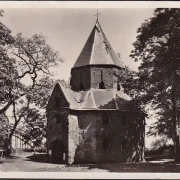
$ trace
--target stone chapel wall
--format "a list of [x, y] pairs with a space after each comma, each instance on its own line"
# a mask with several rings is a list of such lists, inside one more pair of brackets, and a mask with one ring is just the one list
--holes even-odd
[[123, 71], [118, 68], [112, 66], [108, 66], [100, 65], [98, 66], [86, 66], [72, 69], [71, 76], [71, 89], [75, 91], [80, 91], [80, 83], [82, 83], [85, 91], [91, 88], [99, 89], [99, 85], [101, 81], [102, 80], [103, 80], [105, 87], [105, 89], [108, 89], [117, 88], [117, 85], [118, 79], [116, 75], [121, 75]]
[[60, 93], [59, 89], [59, 85], [56, 85], [53, 92], [49, 105], [47, 107], [47, 143], [48, 155], [51, 156], [52, 144], [54, 141], [59, 140], [63, 143], [65, 149], [66, 157], [66, 162], [67, 160], [68, 152], [67, 154], [68, 148], [68, 121], [69, 109], [65, 107], [68, 107], [68, 104], [65, 98], [62, 93]]
[[70, 79], [71, 89], [74, 91], [79, 91], [81, 90], [80, 87], [81, 82], [83, 85], [84, 90], [86, 90], [90, 88], [90, 67], [88, 66], [84, 66], [86, 67], [81, 67], [72, 69], [71, 74], [71, 81]]
[[[105, 116], [107, 116], [106, 112], [99, 111], [87, 112], [89, 111], [80, 112], [78, 116], [78, 124], [79, 128], [78, 129], [79, 135], [74, 140], [77, 148], [73, 150], [72, 155], [74, 152], [74, 163], [89, 163], [112, 162], [137, 162], [143, 160], [144, 142], [144, 127], [143, 123], [144, 123], [143, 119], [138, 119], [138, 114], [130, 113], [125, 113], [116, 111], [112, 112], [108, 112], [109, 118], [109, 124], [104, 124], [103, 120]], [[125, 123], [123, 118], [127, 118]]]

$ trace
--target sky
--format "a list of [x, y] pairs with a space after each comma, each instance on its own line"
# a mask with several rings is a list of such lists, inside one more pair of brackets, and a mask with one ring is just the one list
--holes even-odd
[[[22, 9], [6, 9], [5, 7], [4, 12], [5, 10], [4, 16], [0, 20], [12, 31], [12, 35], [16, 35], [17, 33], [22, 32], [25, 37], [30, 37], [36, 33], [40, 33], [47, 37], [47, 41], [50, 46], [55, 50], [59, 52], [64, 61], [60, 66], [54, 69], [55, 76], [53, 77], [56, 79], [63, 79], [68, 80], [70, 76], [70, 71], [75, 62], [79, 55], [95, 24], [96, 20], [96, 15], [97, 9], [93, 8], [89, 9], [67, 9], [69, 8], [64, 9], [58, 8], [54, 9], [48, 8], [42, 9], [38, 8], [34, 9], [32, 8], [26, 9], [20, 8]], [[104, 9], [99, 8], [98, 10], [100, 14], [99, 21], [103, 30], [110, 42], [116, 53], [120, 53], [122, 61], [131, 68], [136, 70], [140, 63], [135, 62], [129, 57], [130, 53], [133, 48], [132, 43], [135, 42], [137, 34], [137, 30], [141, 25], [145, 19], [152, 17], [154, 9], [150, 8], [140, 8], [126, 9], [122, 8]], [[146, 146], [149, 146], [153, 138], [146, 140]], [[148, 121], [147, 124], [151, 124], [152, 121]]]
[[[36, 33], [40, 33], [47, 37], [47, 41], [50, 46], [55, 50], [59, 52], [61, 57], [64, 59], [64, 63], [56, 69], [53, 70], [57, 72], [56, 78], [68, 80], [70, 76], [70, 72], [71, 68], [74, 64], [80, 53], [87, 39], [95, 24], [96, 20], [96, 15], [97, 9], [53, 9], [18, 9], [5, 9], [4, 17], [0, 19], [4, 24], [12, 30], [12, 34], [15, 35], [21, 31], [25, 37], [30, 37]], [[99, 17], [99, 21], [103, 30], [113, 47], [116, 53], [120, 53], [122, 61], [127, 65], [136, 70], [140, 63], [135, 63], [129, 56], [130, 52], [133, 48], [132, 43], [135, 42], [137, 34], [136, 32], [137, 30], [145, 20], [153, 15], [153, 9], [137, 9], [101, 9], [100, 7], [99, 12], [101, 13]]]

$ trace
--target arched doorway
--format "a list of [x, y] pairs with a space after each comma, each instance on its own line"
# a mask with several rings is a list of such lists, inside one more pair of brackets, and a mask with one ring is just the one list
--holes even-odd
[[63, 158], [63, 155], [65, 151], [64, 150], [64, 144], [59, 140], [55, 140], [52, 144], [52, 162], [55, 163], [61, 164], [65, 162]]

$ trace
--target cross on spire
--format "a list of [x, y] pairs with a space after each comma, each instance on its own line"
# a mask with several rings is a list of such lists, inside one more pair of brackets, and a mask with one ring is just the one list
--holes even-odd
[[98, 9], [97, 12], [94, 16], [97, 16], [97, 22], [98, 20], [98, 16], [102, 13], [98, 13]]

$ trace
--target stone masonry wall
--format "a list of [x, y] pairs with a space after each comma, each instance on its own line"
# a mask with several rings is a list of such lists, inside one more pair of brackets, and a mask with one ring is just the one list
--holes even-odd
[[101, 81], [101, 72], [102, 74], [102, 79], [105, 85], [105, 88], [108, 89], [117, 88], [117, 84], [118, 80], [117, 76], [115, 76], [115, 74], [119, 74], [118, 75], [122, 73], [121, 70], [115, 67], [111, 66], [103, 66], [98, 65], [100, 66], [86, 66], [72, 69], [71, 74], [71, 89], [75, 91], [80, 91], [80, 84], [82, 81], [84, 89], [85, 90], [87, 90], [91, 88], [99, 89], [99, 85]]
[[73, 115], [69, 115], [68, 118], [68, 128], [69, 126], [68, 131], [68, 164], [70, 164], [74, 163], [75, 158], [75, 154], [77, 147], [79, 144], [79, 133], [78, 120], [77, 116]]
[[[74, 163], [92, 163], [115, 162], [137, 162], [143, 160], [144, 144], [144, 123], [143, 119], [138, 117], [138, 114], [134, 113], [126, 113], [115, 111], [108, 112], [108, 113], [100, 111], [85, 111], [83, 112], [79, 112], [80, 114], [75, 113], [78, 118], [78, 124], [79, 128], [75, 130], [79, 135], [74, 138], [70, 138], [72, 143], [72, 140], [76, 142], [76, 149], [73, 149], [74, 159]], [[109, 115], [109, 123], [104, 126], [103, 121], [104, 117]]]
[[80, 83], [82, 83], [84, 88], [84, 90], [86, 90], [90, 88], [90, 67], [88, 66], [84, 66], [86, 67], [81, 67], [72, 69], [71, 74], [71, 81], [70, 79], [71, 89], [74, 91], [78, 91], [82, 90], [80, 88]]
[[104, 83], [105, 87], [105, 89], [112, 89], [113, 87], [113, 68], [111, 67], [91, 67], [91, 88], [99, 89], [99, 84], [101, 81], [101, 71], [102, 73], [102, 79]]
[[[67, 108], [62, 108], [64, 107], [68, 107], [68, 104], [64, 96], [60, 93], [58, 85], [56, 85], [51, 98], [47, 107], [47, 147], [49, 156], [50, 158], [49, 150], [52, 150], [52, 143], [56, 140], [60, 140], [64, 145], [66, 159], [66, 163], [68, 159], [68, 121], [69, 109]], [[56, 100], [59, 99], [58, 101]]]

